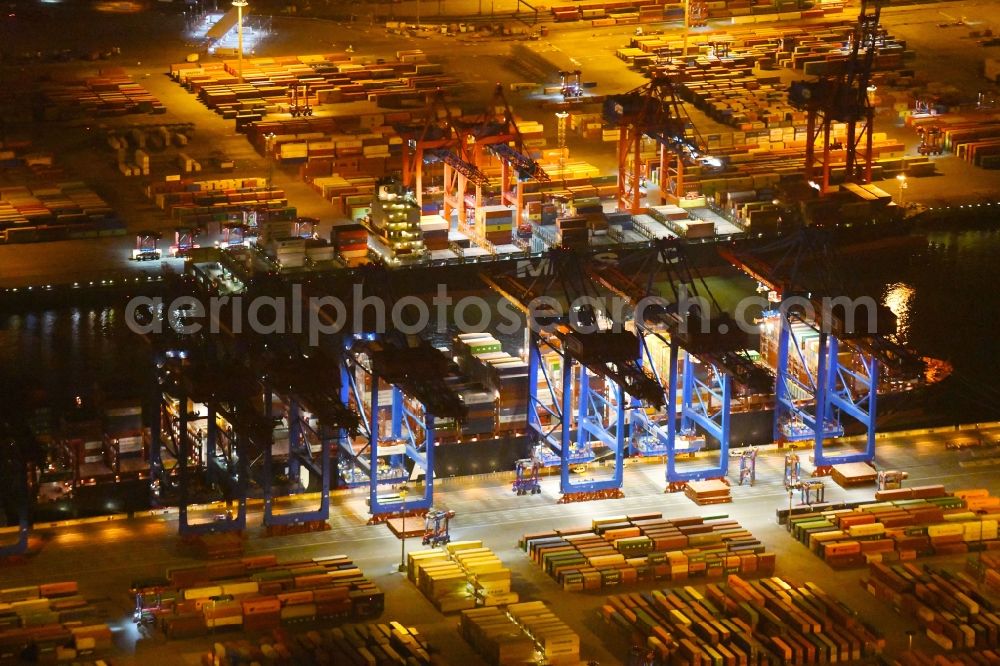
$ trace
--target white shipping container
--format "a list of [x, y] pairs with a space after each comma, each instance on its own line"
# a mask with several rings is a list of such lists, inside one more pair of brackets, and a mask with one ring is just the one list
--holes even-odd
[[313, 261], [329, 261], [333, 259], [334, 255], [334, 246], [317, 246], [317, 247], [306, 248], [306, 257]]
[[127, 454], [141, 452], [143, 449], [143, 444], [141, 439], [136, 442], [124, 443], [119, 442], [119, 454]]
[[304, 266], [305, 254], [293, 257], [279, 258], [279, 263], [282, 268], [299, 268]]

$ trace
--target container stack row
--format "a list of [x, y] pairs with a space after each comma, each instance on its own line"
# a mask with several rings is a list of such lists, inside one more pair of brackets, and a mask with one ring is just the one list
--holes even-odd
[[280, 268], [286, 269], [303, 267], [307, 261], [314, 265], [333, 260], [335, 251], [335, 247], [323, 239], [293, 237], [272, 237], [265, 243], [261, 244], [267, 256], [274, 260]]
[[[397, 60], [375, 63], [369, 59], [356, 59], [347, 53], [243, 59], [243, 83], [239, 82], [237, 61], [227, 61], [220, 63], [179, 63], [171, 66], [171, 75], [210, 108], [227, 118], [239, 119], [257, 116], [251, 120], [259, 120], [266, 114], [286, 110], [296, 102], [302, 107], [364, 101], [378, 101], [382, 107], [397, 108], [407, 103], [418, 106], [423, 103], [425, 92], [451, 87], [456, 81], [444, 75], [440, 64], [428, 63], [420, 50], [397, 52]], [[297, 99], [291, 92], [298, 87]]]
[[[790, 62], [796, 47], [808, 43], [836, 43], [845, 39], [852, 25], [849, 21], [831, 20], [811, 25], [807, 28], [786, 26], [733, 27], [729, 30], [708, 32], [701, 35], [692, 34], [689, 39], [689, 55], [700, 56], [713, 56], [721, 60], [739, 52], [752, 54], [757, 59], [763, 61], [762, 70], [777, 67], [794, 67]], [[627, 46], [616, 50], [616, 56], [630, 65], [640, 69], [658, 64], [658, 57], [678, 53], [683, 43], [681, 39], [669, 35], [655, 34], [632, 35]], [[723, 45], [725, 50], [721, 52], [715, 45]]]
[[475, 211], [478, 236], [496, 245], [509, 244], [512, 238], [514, 215], [514, 210], [504, 205], [483, 206]]
[[460, 631], [462, 635], [488, 663], [494, 666], [511, 666], [527, 663], [538, 663], [537, 655], [541, 655], [542, 663], [555, 665], [580, 663], [580, 645], [579, 636], [540, 600], [509, 605], [505, 608], [486, 608], [464, 611], [461, 618]]
[[305, 182], [335, 174], [381, 176], [388, 170], [401, 168], [401, 153], [402, 139], [395, 131], [394, 126], [410, 122], [410, 111], [388, 111], [371, 103], [354, 103], [340, 115], [302, 118], [270, 118], [252, 123], [243, 128], [249, 140], [262, 155], [275, 162], [300, 164], [300, 174]]
[[450, 226], [449, 222], [439, 215], [435, 214], [429, 215], [421, 215], [420, 222], [420, 230], [425, 246], [429, 252], [448, 249], [449, 245], [449, 230]]
[[586, 162], [577, 160], [557, 160], [553, 161], [549, 158], [545, 158], [541, 163], [546, 173], [550, 176], [552, 185], [558, 185], [563, 184], [567, 188], [574, 184], [583, 185], [591, 185], [590, 180], [601, 176], [598, 167]]
[[[676, 2], [666, 2], [662, 0], [599, 0], [568, 5], [554, 5], [551, 9], [553, 19], [558, 22], [589, 21], [595, 26], [624, 25], [665, 21], [684, 20], [684, 4]], [[725, 6], [726, 2], [709, 3], [709, 5], [716, 4]]]
[[518, 595], [511, 591], [511, 572], [490, 549], [484, 547], [481, 541], [450, 542], [444, 549], [434, 549], [411, 552], [408, 556], [407, 573], [409, 578], [434, 605], [442, 613], [456, 612], [482, 606], [497, 606], [518, 602]]
[[560, 245], [570, 248], [581, 248], [589, 245], [590, 238], [590, 234], [587, 217], [580, 215], [564, 215], [557, 218], [556, 223], [556, 227], [558, 234], [557, 238]]
[[661, 223], [677, 236], [685, 238], [700, 238], [711, 237], [715, 235], [715, 225], [711, 222], [692, 218], [688, 210], [676, 205], [665, 205], [663, 206], [651, 207], [649, 213], [653, 218]]
[[504, 351], [499, 340], [487, 333], [473, 334], [458, 334], [454, 340], [454, 350], [460, 369], [473, 381], [481, 384], [498, 396], [498, 401], [495, 426], [500, 430], [523, 429], [526, 421], [525, 407], [528, 396], [528, 364], [520, 358]]
[[634, 643], [645, 647], [652, 658], [648, 663], [658, 666], [669, 664], [798, 664], [841, 663], [874, 658], [884, 646], [884, 640], [858, 618], [853, 611], [812, 583], [797, 585], [779, 578], [769, 578], [751, 582], [731, 574], [724, 584], [711, 584], [697, 587], [671, 588], [640, 594], [622, 594], [609, 597], [601, 610], [605, 621], [626, 633]]
[[48, 120], [54, 120], [78, 117], [105, 117], [139, 113], [165, 113], [166, 109], [159, 101], [120, 68], [111, 68], [106, 70], [101, 70], [98, 76], [49, 81], [40, 87], [42, 116]]
[[461, 616], [460, 631], [464, 639], [492, 666], [504, 666], [530, 663], [535, 657], [535, 644], [501, 608], [490, 607], [464, 611]]
[[537, 650], [549, 664], [576, 664], [580, 662], [580, 637], [565, 623], [561, 620], [540, 600], [509, 605], [506, 609], [507, 613], [514, 621], [534, 642]]
[[357, 130], [350, 133], [339, 131], [320, 133], [278, 134], [270, 143], [270, 152], [265, 152], [266, 157], [282, 163], [302, 163], [306, 167], [302, 175], [314, 177], [328, 175], [345, 163], [350, 171], [362, 170], [366, 173], [382, 176], [386, 169], [386, 161], [393, 157], [399, 158], [402, 139], [386, 127], [377, 127], [369, 130]]
[[350, 267], [357, 266], [368, 262], [368, 230], [362, 225], [356, 222], [347, 224], [334, 225], [331, 231], [331, 241], [338, 257]]
[[591, 528], [563, 530], [523, 536], [518, 545], [566, 590], [589, 590], [652, 579], [686, 580], [691, 577], [717, 578], [727, 574], [770, 575], [774, 571], [775, 555], [765, 552], [762, 544], [735, 521], [722, 517], [663, 518], [661, 514], [645, 515], [594, 520]]
[[953, 653], [945, 655], [939, 654], [932, 654], [919, 650], [914, 649], [903, 652], [897, 655], [892, 663], [898, 666], [986, 666], [1000, 660], [1000, 653], [994, 650], [988, 650], [963, 653]]
[[72, 432], [68, 432], [61, 442], [65, 457], [64, 464], [57, 467], [70, 471], [75, 482], [88, 484], [97, 481], [108, 481], [112, 476], [126, 477], [139, 475], [148, 470], [148, 442], [142, 429], [130, 429], [121, 431], [102, 433], [99, 428], [74, 428]]
[[997, 540], [997, 517], [1000, 513], [1000, 506], [984, 502], [981, 495], [974, 495], [967, 500], [961, 491], [946, 496], [941, 485], [911, 489], [925, 498], [860, 504], [850, 507], [791, 516], [791, 531], [794, 537], [835, 568], [861, 567], [867, 562], [887, 562], [912, 560], [924, 556], [965, 553], [969, 551], [988, 547]]
[[493, 432], [497, 426], [496, 400], [496, 386], [492, 384], [491, 361], [512, 358], [503, 350], [500, 342], [488, 333], [476, 334], [457, 334], [453, 340], [454, 356], [466, 382], [455, 386], [466, 406], [467, 414], [461, 425], [463, 434], [482, 434]]
[[[982, 579], [984, 584], [988, 590], [995, 594], [1000, 593], [1000, 554], [989, 552], [980, 552], [980, 556], [977, 560], [974, 569], [978, 571], [978, 576]], [[972, 565], [971, 559], [969, 564]]]
[[318, 192], [333, 205], [338, 214], [355, 221], [365, 217], [371, 210], [376, 184], [375, 178], [368, 176], [344, 176], [335, 173], [328, 176], [314, 178], [309, 182], [314, 190]]
[[380, 614], [384, 606], [383, 594], [348, 557], [339, 555], [278, 564], [275, 558], [266, 556], [171, 570], [167, 573], [172, 585], [161, 593], [161, 606], [154, 612], [167, 637], [178, 638], [204, 635], [210, 628], [228, 626], [253, 631], [270, 631], [282, 625], [322, 618], [340, 620], [372, 617]]
[[172, 146], [177, 147], [187, 146], [194, 131], [194, 125], [190, 123], [172, 123], [161, 125], [135, 125], [126, 127], [108, 128], [105, 132], [105, 139], [109, 147], [116, 152], [125, 149], [143, 149], [162, 150]]
[[21, 142], [7, 142], [0, 151], [0, 168], [4, 168], [4, 176], [8, 182], [17, 183], [33, 186], [46, 186], [52, 183], [62, 182], [68, 178], [67, 172], [56, 160], [54, 154], [48, 151], [30, 151], [7, 148], [12, 144], [16, 145]]
[[30, 139], [16, 138], [8, 137], [0, 141], [0, 168], [9, 169], [21, 166], [25, 164], [25, 160], [32, 152], [33, 143]]
[[[402, 126], [422, 126], [421, 110], [387, 110], [370, 103], [356, 103], [336, 117], [329, 116], [293, 119], [268, 119], [253, 123], [245, 128], [248, 138], [261, 154], [285, 163], [301, 163], [300, 174], [306, 183], [335, 174], [380, 176], [402, 168], [403, 138], [396, 129]], [[429, 194], [425, 199], [424, 213], [435, 213], [440, 205], [439, 199], [433, 207], [429, 207], [433, 202]], [[425, 164], [425, 173], [434, 166]], [[461, 113], [456, 108], [454, 112], [456, 119]], [[492, 178], [493, 183], [499, 182], [498, 178]]]
[[30, 188], [22, 186], [9, 187], [0, 189], [0, 228], [7, 228], [20, 224], [68, 224], [81, 223], [93, 220], [104, 220], [111, 214], [111, 210], [105, 202], [81, 182], [56, 183], [49, 187], [38, 187]]
[[226, 223], [237, 217], [241, 222], [244, 211], [248, 208], [266, 208], [267, 219], [278, 220], [294, 219], [296, 209], [289, 206], [283, 190], [267, 186], [265, 179], [255, 178], [206, 181], [172, 180], [153, 182], [146, 187], [146, 194], [177, 223], [189, 226], [206, 226], [212, 223]]
[[877, 599], [889, 603], [896, 611], [909, 618], [914, 619], [929, 639], [943, 650], [974, 650], [978, 652], [992, 652], [994, 660], [998, 658], [997, 650], [1000, 646], [1000, 619], [996, 614], [996, 606], [980, 592], [978, 581], [966, 574], [928, 567], [918, 567], [911, 563], [903, 563], [890, 566], [878, 562], [870, 564], [869, 577], [861, 582], [862, 586]]
[[416, 628], [406, 627], [397, 621], [381, 624], [349, 624], [339, 627], [321, 629], [290, 635], [285, 632], [279, 632], [251, 641], [246, 640], [217, 642], [205, 656], [204, 662], [218, 666], [240, 666], [253, 663], [271, 666], [291, 666], [297, 664], [362, 664], [376, 666], [418, 666], [430, 664], [429, 645]]
[[926, 118], [912, 120], [909, 124], [917, 128], [938, 127], [941, 131], [941, 141], [943, 149], [952, 151], [958, 157], [976, 166], [989, 169], [1000, 168], [1000, 114], [984, 113], [982, 114], [954, 114], [930, 116]]
[[467, 410], [466, 416], [460, 424], [450, 419], [437, 419], [441, 440], [468, 438], [523, 430], [527, 423], [528, 366], [525, 361], [504, 351], [500, 342], [489, 333], [456, 334], [452, 344], [452, 353], [461, 374], [447, 380], [452, 389], [460, 396]]
[[[850, 39], [853, 23], [841, 20], [833, 20], [802, 27], [768, 27], [764, 26], [749, 28], [734, 27], [726, 32], [715, 31], [698, 35], [692, 35], [688, 45], [688, 55], [698, 59], [691, 72], [708, 67], [716, 68], [717, 73], [733, 67], [750, 67], [759, 72], [777, 69], [796, 69], [807, 75], [814, 76], [836, 71], [846, 59], [845, 47]], [[669, 57], [678, 55], [684, 43], [678, 38], [656, 34], [632, 36], [628, 46], [617, 50], [616, 55], [630, 65], [640, 69], [674, 66]], [[913, 51], [906, 51], [906, 42], [886, 34], [886, 39], [879, 43], [874, 68], [876, 72], [898, 68], [904, 58], [913, 58]]]
[[29, 187], [19, 186], [0, 188], [0, 232], [7, 242], [25, 242], [47, 240], [58, 240], [85, 235], [89, 232], [95, 236], [102, 232], [117, 229], [119, 224], [110, 206], [83, 182], [64, 182], [50, 185]]
[[37, 661], [42, 663], [77, 661], [81, 656], [112, 649], [111, 628], [105, 624], [91, 624], [99, 614], [98, 610], [80, 595], [76, 582], [67, 581], [47, 584], [0, 589], [0, 663], [24, 663], [19, 659], [31, 645], [38, 651]]

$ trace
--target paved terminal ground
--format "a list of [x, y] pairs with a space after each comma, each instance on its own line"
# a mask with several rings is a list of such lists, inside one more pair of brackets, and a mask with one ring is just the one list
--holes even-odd
[[[655, 511], [667, 516], [728, 514], [763, 541], [768, 550], [778, 554], [776, 575], [796, 581], [814, 581], [878, 626], [886, 634], [888, 655], [905, 649], [908, 622], [874, 600], [858, 584], [865, 570], [834, 571], [776, 523], [776, 509], [788, 506], [788, 496], [782, 484], [783, 452], [771, 448], [760, 452], [755, 486], [737, 486], [736, 460], [732, 460], [733, 504], [698, 507], [682, 494], [663, 494], [663, 464], [633, 462], [626, 471], [624, 499], [557, 505], [558, 478], [544, 477], [542, 495], [518, 497], [510, 491], [510, 475], [442, 479], [437, 482], [436, 504], [457, 511], [452, 530], [453, 539], [481, 539], [513, 570], [514, 588], [524, 599], [543, 599], [581, 635], [581, 655], [605, 665], [622, 663], [626, 644], [616, 630], [604, 624], [597, 614], [608, 592], [566, 593], [516, 546], [520, 535], [560, 527], [586, 525], [596, 517]], [[215, 638], [167, 641], [157, 632], [141, 635], [131, 622], [131, 602], [126, 592], [132, 579], [162, 575], [167, 567], [196, 562], [177, 554], [176, 524], [167, 516], [58, 527], [41, 532], [46, 542], [39, 555], [26, 564], [0, 569], [0, 587], [66, 579], [78, 579], [82, 595], [99, 601], [113, 619], [117, 648], [115, 663], [194, 664]], [[246, 554], [275, 553], [280, 561], [341, 553], [350, 556], [386, 593], [385, 617], [418, 627], [438, 650], [438, 664], [483, 664], [458, 634], [456, 615], [443, 616], [400, 574], [394, 572], [402, 544], [384, 525], [368, 526], [364, 491], [357, 490], [335, 494], [330, 531], [283, 537], [263, 537], [258, 527], [248, 530]], [[944, 484], [949, 489], [984, 487], [1000, 493], [996, 472], [1000, 457], [993, 449], [947, 450], [948, 443], [995, 441], [1000, 437], [1000, 426], [992, 425], [980, 429], [938, 430], [880, 437], [876, 461], [880, 469], [902, 469], [910, 473], [906, 485]], [[872, 500], [872, 486], [845, 490], [826, 479], [826, 500]], [[609, 592], [657, 589], [671, 584], [661, 581], [627, 588], [612, 588]], [[962, 567], [962, 556], [919, 560]], [[931, 643], [919, 635], [914, 646], [931, 650]], [[410, 539], [405, 548], [420, 549], [419, 540]], [[250, 525], [260, 525], [258, 512], [250, 516]]]
[[[159, 265], [139, 265], [127, 260], [137, 230], [153, 228], [172, 235], [172, 223], [142, 194], [141, 179], [124, 177], [116, 169], [112, 152], [100, 140], [100, 128], [143, 123], [194, 122], [196, 135], [187, 152], [206, 164], [203, 179], [215, 176], [205, 158], [215, 150], [225, 151], [235, 162], [235, 176], [266, 176], [270, 167], [228, 120], [224, 120], [164, 75], [171, 64], [200, 49], [186, 30], [184, 16], [153, 9], [133, 14], [108, 14], [75, 5], [46, 5], [40, 10], [24, 13], [0, 25], [0, 42], [9, 58], [0, 68], [0, 83], [14, 91], [46, 78], [93, 72], [101, 66], [121, 66], [165, 105], [168, 113], [160, 116], [131, 116], [64, 123], [23, 124], [28, 106], [12, 105], [4, 128], [10, 135], [31, 137], [40, 149], [51, 148], [71, 179], [85, 179], [120, 213], [130, 232], [123, 237], [0, 246], [0, 288], [94, 280], [159, 271]], [[286, 17], [274, 18], [270, 35], [254, 49], [262, 56], [343, 50], [350, 46], [361, 56], [392, 57], [397, 50], [420, 48], [463, 83], [451, 99], [472, 111], [486, 105], [495, 82], [512, 83], [526, 80], [510, 54], [513, 41], [469, 35], [446, 36], [426, 30], [416, 36], [391, 34], [372, 18], [372, 12], [384, 17], [390, 5], [361, 3], [354, 23]], [[974, 0], [886, 8], [882, 23], [917, 51], [916, 69], [922, 78], [954, 85], [961, 99], [971, 101], [988, 86], [980, 74], [983, 57], [1000, 55], [999, 47], [981, 48], [968, 36], [971, 29], [989, 28], [997, 15], [997, 0]], [[577, 23], [553, 25], [543, 42], [578, 62], [586, 80], [596, 82], [599, 94], [619, 93], [643, 83], [643, 77], [614, 56], [615, 49], [627, 45], [633, 26], [596, 27]], [[936, 157], [940, 176], [910, 180], [905, 200], [930, 205], [1000, 199], [1000, 184], [994, 172], [975, 168], [951, 156]], [[299, 179], [297, 167], [274, 166], [272, 179], [302, 215], [333, 221], [333, 208]], [[82, 52], [119, 46], [122, 54], [109, 61], [39, 64], [17, 62], [16, 54], [67, 48]], [[571, 136], [568, 143], [573, 158], [589, 161], [610, 175], [616, 169], [615, 144], [587, 141]], [[550, 145], [556, 145], [554, 116], [537, 102], [509, 95], [518, 115], [545, 123]], [[422, 19], [431, 22], [437, 5], [450, 16], [475, 16], [480, 9], [471, 1], [423, 4]], [[917, 135], [882, 115], [876, 127], [906, 142], [909, 154], [915, 152]], [[391, 5], [397, 16], [416, 16], [416, 2], [409, 0]], [[691, 114], [703, 133], [722, 129], [697, 112]], [[55, 31], [34, 29], [57, 20], [80, 29]], [[648, 24], [643, 29], [680, 33], [677, 24]], [[158, 178], [177, 170], [157, 163], [154, 155], [152, 174]], [[942, 29], [937, 24], [964, 17], [969, 27]], [[496, 1], [496, 14], [513, 10], [512, 2]], [[895, 196], [895, 182], [884, 186]], [[710, 27], [725, 30], [722, 21]], [[853, 18], [853, 8], [844, 17]]]

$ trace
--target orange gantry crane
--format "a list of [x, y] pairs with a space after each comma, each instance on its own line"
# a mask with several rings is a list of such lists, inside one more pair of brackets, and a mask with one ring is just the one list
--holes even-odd
[[479, 187], [488, 186], [489, 180], [473, 162], [461, 132], [444, 101], [443, 91], [438, 89], [430, 97], [423, 126], [405, 126], [395, 128], [404, 140], [403, 165], [402, 174], [404, 187], [414, 190], [417, 202], [422, 211], [423, 199], [423, 167], [425, 163], [441, 162], [444, 166], [444, 191], [442, 216], [449, 221], [452, 212], [457, 211], [459, 220], [464, 222], [467, 216], [464, 194], [470, 182]]
[[[870, 183], [872, 175], [874, 110], [870, 97], [871, 77], [881, 33], [879, 29], [881, 0], [862, 0], [860, 11], [849, 45], [850, 52], [841, 71], [814, 81], [793, 83], [789, 90], [789, 100], [792, 105], [807, 112], [807, 138], [805, 164], [805, 178], [823, 194], [829, 187], [832, 162], [831, 152], [835, 144], [831, 131], [833, 123], [846, 124], [845, 159], [845, 178], [847, 182]], [[816, 143], [822, 139], [820, 157], [816, 156]]]
[[653, 139], [659, 146], [658, 186], [663, 200], [676, 200], [684, 196], [684, 164], [700, 160], [713, 160], [703, 154], [704, 143], [680, 103], [671, 78], [657, 75], [650, 82], [623, 94], [609, 96], [605, 101], [604, 120], [620, 129], [618, 153], [618, 194], [619, 208], [637, 215], [641, 209], [641, 182], [643, 175], [641, 145], [643, 136]]
[[[463, 141], [471, 152], [474, 164], [480, 168], [484, 167], [490, 154], [501, 162], [501, 194], [503, 205], [515, 205], [515, 227], [521, 225], [524, 205], [524, 183], [530, 180], [548, 182], [550, 178], [543, 168], [529, 156], [509, 103], [504, 94], [502, 84], [497, 82], [491, 102], [482, 118], [463, 126]], [[482, 204], [482, 186], [474, 182], [475, 188], [475, 205], [478, 209]]]
[[403, 185], [414, 190], [418, 203], [422, 208], [423, 188], [423, 165], [440, 161], [444, 166], [443, 217], [448, 221], [456, 211], [460, 225], [469, 225], [469, 203], [465, 197], [471, 187], [474, 193], [473, 210], [483, 205], [483, 191], [491, 184], [483, 169], [492, 155], [501, 162], [501, 188], [503, 204], [515, 206], [515, 225], [521, 225], [524, 204], [524, 183], [530, 180], [546, 182], [550, 179], [542, 167], [528, 155], [522, 136], [501, 84], [497, 84], [490, 104], [483, 116], [462, 124], [453, 116], [444, 101], [443, 92], [439, 90], [430, 98], [424, 124], [419, 127], [412, 126], [396, 128], [404, 138]]

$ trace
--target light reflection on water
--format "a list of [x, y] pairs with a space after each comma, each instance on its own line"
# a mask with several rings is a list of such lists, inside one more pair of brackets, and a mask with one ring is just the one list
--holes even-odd
[[22, 396], [40, 389], [52, 403], [62, 403], [79, 393], [88, 394], [98, 388], [113, 395], [134, 396], [142, 392], [148, 365], [148, 353], [142, 340], [130, 333], [124, 325], [124, 319], [116, 306], [57, 308], [0, 315], [0, 398]]
[[897, 282], [886, 286], [883, 298], [883, 303], [897, 318], [897, 329], [894, 338], [895, 342], [902, 344], [907, 344], [910, 325], [910, 314], [915, 294], [915, 289], [907, 283]]

